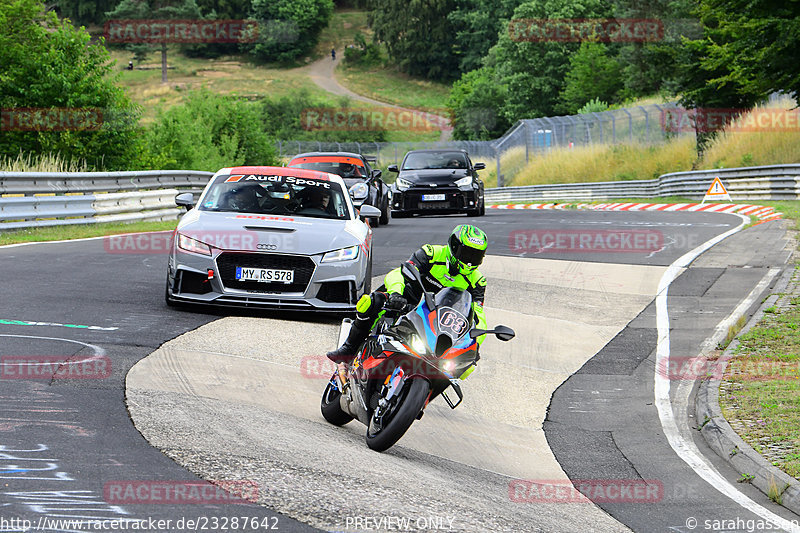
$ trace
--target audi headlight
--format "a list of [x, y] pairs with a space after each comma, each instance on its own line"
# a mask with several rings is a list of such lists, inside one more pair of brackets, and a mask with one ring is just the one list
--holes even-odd
[[351, 194], [354, 199], [360, 199], [368, 197], [368, 187], [365, 183], [361, 182], [362, 183], [357, 183], [350, 188], [349, 190]]
[[325, 253], [321, 261], [322, 262], [336, 262], [340, 261], [353, 260], [358, 257], [359, 250], [359, 246], [355, 245], [350, 247], [332, 251]]
[[178, 234], [178, 247], [183, 250], [194, 253], [211, 256], [211, 247], [207, 244], [182, 234]]
[[470, 176], [465, 176], [455, 182], [455, 185], [463, 189], [470, 189], [472, 185], [472, 177]]
[[395, 182], [395, 184], [399, 190], [403, 191], [409, 188], [412, 184], [408, 181], [402, 178], [397, 178]]

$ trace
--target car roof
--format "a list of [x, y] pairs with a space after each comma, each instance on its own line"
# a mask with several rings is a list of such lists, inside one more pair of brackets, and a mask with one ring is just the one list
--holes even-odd
[[455, 152], [460, 152], [466, 155], [468, 155], [467, 151], [463, 149], [459, 149], [455, 148], [451, 149], [441, 148], [436, 149], [426, 149], [412, 150], [406, 153], [407, 156], [410, 153], [418, 153], [422, 152], [427, 153], [434, 153]]
[[365, 159], [358, 154], [353, 154], [345, 152], [329, 153], [320, 152], [318, 153], [310, 153], [298, 155], [291, 159], [288, 165], [296, 164], [306, 162], [318, 162], [341, 163], [355, 164], [359, 166], [365, 166]]
[[318, 151], [316, 152], [310, 152], [298, 154], [293, 157], [292, 160], [303, 157], [328, 156], [333, 156], [352, 157], [362, 159], [366, 159], [363, 155], [358, 153], [341, 151], [335, 152]]
[[263, 166], [239, 166], [237, 167], [228, 167], [221, 169], [215, 173], [214, 177], [225, 174], [235, 175], [240, 174], [245, 175], [249, 174], [262, 175], [276, 175], [329, 181], [337, 183], [344, 187], [344, 183], [341, 177], [335, 174], [314, 170], [289, 167]]

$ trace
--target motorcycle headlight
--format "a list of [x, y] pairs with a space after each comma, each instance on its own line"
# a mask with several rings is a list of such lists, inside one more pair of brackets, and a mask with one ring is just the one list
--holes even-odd
[[178, 247], [183, 250], [194, 253], [211, 256], [211, 247], [207, 244], [182, 234], [178, 234]]
[[427, 350], [424, 342], [420, 338], [420, 337], [416, 335], [412, 335], [409, 340], [410, 342], [410, 346], [413, 350], [419, 354], [425, 354]]
[[354, 199], [360, 199], [368, 197], [368, 186], [363, 182], [361, 183], [357, 183], [350, 188], [349, 190], [351, 194]]
[[321, 261], [322, 263], [331, 262], [336, 262], [340, 261], [353, 260], [358, 257], [359, 247], [360, 246], [356, 245], [350, 247], [332, 251], [325, 253]]
[[460, 188], [467, 188], [467, 189], [471, 188], [472, 184], [472, 177], [470, 176], [466, 176], [454, 182], [456, 183], [454, 184]]
[[395, 184], [399, 190], [403, 191], [409, 188], [412, 184], [408, 181], [402, 178], [397, 178], [395, 182]]

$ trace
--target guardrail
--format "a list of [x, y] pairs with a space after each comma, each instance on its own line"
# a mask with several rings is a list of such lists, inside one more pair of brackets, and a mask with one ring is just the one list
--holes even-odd
[[[0, 196], [0, 219], [0, 230], [72, 224], [175, 219], [182, 211], [174, 205], [174, 196], [181, 191], [200, 192], [213, 174], [199, 171], [144, 171], [140, 172], [78, 173], [18, 173], [0, 172]], [[800, 164], [766, 166], [670, 173], [651, 180], [640, 180], [492, 188], [486, 190], [486, 203], [529, 202], [563, 200], [602, 200], [626, 198], [646, 199], [677, 196], [701, 200], [714, 178], [719, 176], [727, 188], [733, 201], [756, 200], [800, 200]]]
[[715, 177], [720, 176], [733, 201], [752, 200], [795, 200], [800, 198], [800, 164], [795, 164], [694, 171], [665, 174], [656, 179], [607, 182], [522, 186], [487, 189], [485, 199], [490, 203], [550, 201], [557, 200], [600, 200], [630, 198], [646, 199], [679, 196], [695, 200], [701, 200]]
[[6, 195], [0, 198], [0, 230], [75, 224], [90, 224], [102, 222], [123, 222], [176, 219], [182, 210], [175, 205], [174, 196], [182, 191], [198, 192], [204, 187], [213, 174], [209, 172], [193, 171], [143, 171], [138, 172], [36, 173], [20, 173], [0, 172], [0, 195]]

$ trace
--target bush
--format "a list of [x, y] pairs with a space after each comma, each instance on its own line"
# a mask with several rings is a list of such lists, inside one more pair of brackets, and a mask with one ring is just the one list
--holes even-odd
[[459, 140], [490, 140], [500, 136], [509, 128], [510, 123], [501, 112], [508, 91], [506, 86], [497, 82], [494, 69], [487, 67], [465, 73], [453, 86], [447, 104], [453, 118], [453, 138]]
[[316, 121], [309, 123], [310, 113], [330, 116], [336, 112], [347, 112], [351, 103], [346, 97], [341, 99], [338, 106], [330, 106], [314, 100], [307, 91], [301, 90], [297, 94], [274, 100], [265, 99], [261, 103], [261, 113], [263, 128], [272, 137], [283, 140], [300, 140], [354, 142], [386, 142], [387, 133], [385, 129], [378, 128], [366, 130], [362, 129], [313, 129], [316, 125]]
[[272, 165], [278, 162], [273, 142], [262, 126], [257, 105], [212, 93], [205, 89], [188, 93], [185, 103], [171, 108], [159, 114], [156, 122], [148, 132], [146, 142], [154, 168], [216, 171], [220, 168], [238, 165]]
[[354, 37], [355, 45], [348, 46], [344, 51], [344, 64], [349, 65], [371, 66], [379, 64], [381, 60], [380, 47], [374, 43], [367, 43], [363, 35], [358, 31]]
[[607, 111], [609, 108], [608, 104], [598, 98], [593, 98], [595, 99], [589, 101], [585, 104], [579, 109], [577, 111], [578, 114], [586, 114], [596, 112], [600, 112]]
[[249, 48], [257, 58], [266, 61], [289, 62], [309, 52], [317, 44], [321, 30], [329, 24], [333, 9], [333, 0], [252, 0], [252, 16], [260, 23], [258, 41]]
[[[84, 160], [91, 169], [123, 170], [132, 167], [138, 157], [137, 142], [140, 132], [137, 126], [139, 111], [121, 88], [115, 85], [108, 51], [101, 44], [92, 44], [90, 35], [83, 29], [75, 29], [68, 20], [59, 21], [53, 12], [46, 13], [44, 4], [37, 0], [18, 0], [14, 2], [0, 2], [0, 109], [34, 108], [46, 110], [64, 122], [39, 125], [40, 131], [4, 131], [0, 137], [0, 155], [15, 157], [21, 152], [33, 154], [56, 154], [68, 164], [73, 159]], [[69, 122], [72, 118], [87, 117], [89, 111], [93, 117], [87, 124], [88, 129]], [[33, 117], [30, 111], [20, 111], [21, 116]]]

